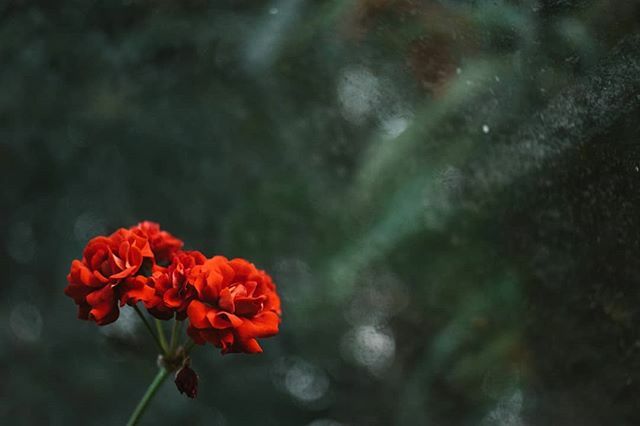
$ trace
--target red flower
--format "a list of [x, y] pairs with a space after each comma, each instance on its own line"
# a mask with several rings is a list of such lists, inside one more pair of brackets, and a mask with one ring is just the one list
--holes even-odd
[[169, 263], [173, 254], [182, 248], [183, 242], [167, 232], [160, 229], [159, 224], [149, 221], [144, 221], [129, 229], [141, 231], [148, 239], [151, 249], [154, 253], [156, 262], [162, 264]]
[[268, 274], [243, 259], [234, 259], [230, 261], [223, 256], [214, 256], [202, 265], [196, 266], [191, 270], [191, 279], [199, 297], [189, 304], [187, 311], [190, 322], [188, 333], [197, 344], [209, 342], [222, 349], [222, 353], [239, 352], [254, 353], [263, 352], [256, 339], [273, 336], [278, 333], [281, 311], [279, 298], [274, 284]]
[[121, 303], [134, 304], [141, 300], [149, 312], [158, 319], [170, 319], [177, 311], [179, 319], [184, 319], [189, 302], [198, 294], [195, 289], [188, 281], [189, 273], [195, 266], [204, 264], [206, 257], [198, 251], [179, 251], [174, 253], [171, 263], [168, 267], [155, 266], [151, 277], [138, 277], [125, 283], [126, 290], [122, 296]]
[[71, 270], [67, 277], [69, 284], [64, 290], [66, 295], [73, 298], [79, 309], [78, 317], [82, 319], [91, 319], [101, 326], [115, 321], [119, 315], [119, 310], [117, 305], [119, 284], [137, 274], [146, 259], [152, 264], [154, 256], [147, 239], [143, 234], [122, 228], [107, 237], [100, 236], [90, 240], [83, 252], [83, 260], [73, 260]]

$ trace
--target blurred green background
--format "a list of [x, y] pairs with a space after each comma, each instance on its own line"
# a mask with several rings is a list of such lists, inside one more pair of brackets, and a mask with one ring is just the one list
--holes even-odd
[[248, 258], [272, 274], [284, 301], [281, 335], [264, 341], [265, 354], [220, 356], [213, 348], [197, 348], [193, 364], [201, 379], [199, 399], [187, 400], [168, 382], [152, 404], [142, 424], [355, 426], [360, 425], [640, 425], [640, 190], [640, 2], [595, 0], [351, 0], [217, 0], [0, 0], [0, 88], [1, 266], [4, 273], [0, 296], [0, 423], [16, 425], [123, 425], [156, 371], [153, 342], [128, 308], [114, 325], [103, 327], [77, 320], [75, 304], [62, 294], [69, 266], [92, 236], [147, 219], [157, 221], [196, 250]]

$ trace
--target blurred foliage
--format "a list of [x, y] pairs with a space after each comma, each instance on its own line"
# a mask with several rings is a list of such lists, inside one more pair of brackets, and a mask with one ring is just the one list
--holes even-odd
[[0, 136], [2, 268], [7, 272], [0, 294], [0, 418], [15, 424], [123, 424], [155, 371], [155, 356], [146, 332], [125, 310], [117, 324], [102, 328], [76, 320], [74, 304], [62, 294], [69, 265], [90, 237], [145, 219], [154, 220], [204, 253], [246, 257], [272, 273], [284, 298], [282, 334], [265, 342], [263, 356], [221, 356], [211, 348], [197, 350], [194, 363], [202, 382], [197, 401], [185, 400], [169, 383], [160, 392], [144, 424], [269, 425], [634, 425], [640, 423], [636, 402], [640, 393], [639, 281], [640, 277], [640, 144], [640, 2], [593, 0], [372, 0], [340, 1], [280, 0], [272, 3], [244, 0], [6, 0], [0, 4]]

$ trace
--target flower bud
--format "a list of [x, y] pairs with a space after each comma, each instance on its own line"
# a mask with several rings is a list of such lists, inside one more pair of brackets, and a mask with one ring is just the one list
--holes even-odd
[[175, 378], [175, 383], [180, 393], [183, 393], [190, 398], [194, 399], [197, 395], [198, 385], [198, 375], [187, 365], [185, 365], [176, 373]]

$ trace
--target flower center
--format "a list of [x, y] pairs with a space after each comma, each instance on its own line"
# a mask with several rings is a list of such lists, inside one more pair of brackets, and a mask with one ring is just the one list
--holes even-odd
[[256, 287], [256, 283], [248, 282], [244, 284], [239, 283], [233, 284], [221, 290], [218, 301], [219, 307], [228, 312], [233, 313], [239, 316], [250, 317], [254, 316], [262, 310], [266, 296], [263, 295], [255, 297], [253, 294]]

